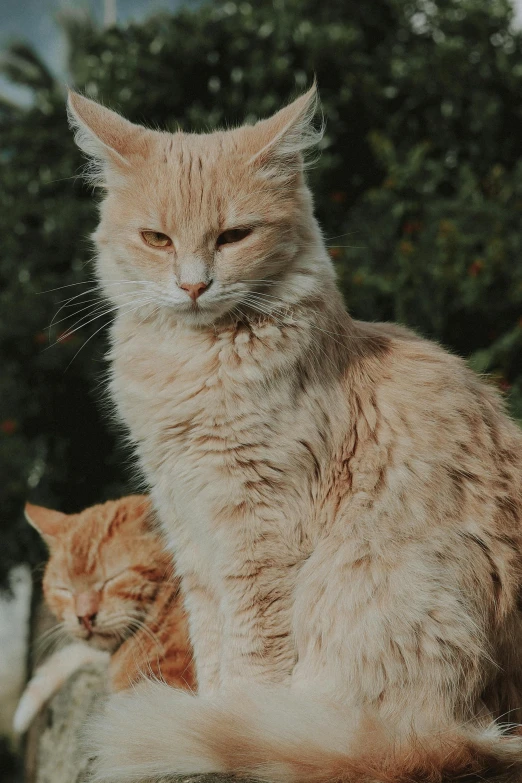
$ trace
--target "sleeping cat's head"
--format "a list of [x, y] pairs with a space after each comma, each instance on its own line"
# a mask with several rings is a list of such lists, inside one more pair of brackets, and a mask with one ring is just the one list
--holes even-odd
[[101, 221], [95, 236], [98, 252], [98, 273], [107, 296], [124, 311], [136, 306], [174, 316], [192, 326], [211, 324], [227, 313], [271, 309], [280, 293], [276, 286], [282, 278], [287, 278], [285, 292], [296, 299], [311, 293], [317, 282], [303, 266], [303, 249], [314, 249], [315, 264], [324, 265], [327, 278], [331, 277], [330, 265], [322, 248], [303, 174], [303, 152], [321, 137], [311, 124], [317, 100], [315, 87], [268, 119], [237, 129], [204, 134], [158, 132], [134, 125], [117, 114], [78, 94], [70, 93], [69, 114], [79, 147], [91, 158], [93, 179], [107, 191], [101, 206]]
[[46, 603], [68, 633], [101, 649], [112, 651], [129, 635], [138, 629], [150, 610], [158, 591], [172, 573], [170, 558], [163, 548], [160, 536], [152, 529], [150, 501], [144, 496], [131, 496], [91, 507], [78, 514], [69, 515], [27, 503], [25, 511], [27, 520], [37, 529], [49, 547], [50, 555], [44, 574], [43, 586]]

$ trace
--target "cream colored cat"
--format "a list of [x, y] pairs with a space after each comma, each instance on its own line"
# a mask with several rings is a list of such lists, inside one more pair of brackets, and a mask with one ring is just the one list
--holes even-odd
[[149, 131], [78, 95], [70, 95], [70, 113], [79, 145], [95, 161], [94, 178], [106, 188], [97, 233], [97, 270], [104, 293], [118, 311], [112, 332], [111, 389], [119, 414], [128, 427], [183, 579], [200, 690], [197, 697], [153, 683], [113, 698], [93, 729], [100, 780], [127, 782], [175, 773], [237, 772], [277, 781], [433, 781], [512, 766], [514, 776], [522, 771], [522, 739], [499, 724], [520, 720], [522, 701], [522, 618], [517, 604], [522, 576], [522, 434], [506, 416], [495, 392], [472, 374], [460, 359], [396, 326], [357, 323], [345, 312], [304, 179], [302, 153], [318, 140], [311, 125], [317, 96], [314, 88], [271, 118], [238, 129], [203, 135]]

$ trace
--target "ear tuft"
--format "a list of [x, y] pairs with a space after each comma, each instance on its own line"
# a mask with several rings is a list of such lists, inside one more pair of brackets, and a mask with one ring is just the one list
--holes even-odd
[[316, 81], [312, 87], [305, 93], [288, 105], [266, 120], [262, 120], [254, 126], [254, 131], [263, 145], [251, 158], [251, 162], [278, 163], [300, 168], [304, 165], [306, 153], [320, 143], [324, 134], [324, 121], [318, 128], [313, 123], [319, 103]]
[[120, 499], [119, 503], [120, 507], [124, 509], [128, 517], [130, 522], [136, 524], [144, 530], [151, 531], [155, 531], [157, 524], [151, 499], [149, 495], [131, 495]]
[[110, 170], [115, 171], [130, 167], [129, 156], [144, 152], [146, 129], [132, 123], [106, 107], [73, 91], [69, 91], [67, 109], [69, 124], [75, 134], [74, 138], [77, 145], [90, 158], [90, 165], [87, 171], [87, 178], [94, 185], [105, 185]]
[[26, 503], [24, 510], [25, 517], [28, 523], [37, 530], [49, 546], [53, 541], [60, 533], [64, 528], [68, 515], [61, 512], [28, 503]]

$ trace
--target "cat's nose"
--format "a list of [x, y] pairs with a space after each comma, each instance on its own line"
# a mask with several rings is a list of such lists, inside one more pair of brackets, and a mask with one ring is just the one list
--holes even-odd
[[202, 281], [194, 284], [180, 283], [179, 287], [187, 292], [193, 301], [195, 302], [198, 297], [209, 287], [209, 283], [206, 283]]
[[75, 599], [75, 613], [78, 619], [79, 624], [83, 624], [89, 631], [92, 626], [98, 611], [100, 599], [99, 598], [99, 594], [93, 590], [88, 590], [78, 594]]
[[88, 632], [92, 632], [93, 627], [95, 624], [97, 614], [95, 612], [94, 614], [88, 615], [78, 616], [78, 621], [80, 625], [83, 625]]

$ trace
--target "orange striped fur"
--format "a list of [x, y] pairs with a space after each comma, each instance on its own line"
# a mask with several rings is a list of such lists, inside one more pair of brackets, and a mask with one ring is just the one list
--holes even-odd
[[[194, 684], [192, 658], [184, 611], [179, 590], [179, 578], [174, 574], [171, 558], [153, 524], [150, 502], [146, 496], [130, 496], [88, 508], [79, 514], [67, 515], [28, 504], [26, 510], [27, 519], [41, 534], [49, 546], [50, 554], [43, 581], [44, 596], [48, 606], [70, 636], [110, 653], [110, 683], [114, 692], [124, 689], [144, 676], [154, 677], [181, 688], [192, 688]], [[92, 619], [87, 625], [80, 619], [85, 608], [91, 610]]]

